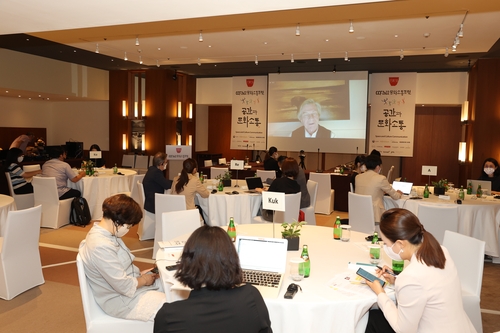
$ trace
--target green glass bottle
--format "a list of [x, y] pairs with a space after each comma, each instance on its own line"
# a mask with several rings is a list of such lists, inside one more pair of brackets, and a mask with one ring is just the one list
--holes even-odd
[[378, 233], [375, 231], [373, 234], [372, 240], [372, 244], [378, 244], [379, 240]]
[[467, 193], [468, 195], [472, 194], [472, 184], [473, 183], [469, 182], [467, 188]]
[[304, 277], [306, 278], [310, 276], [310, 259], [308, 251], [308, 247], [307, 245], [303, 245], [303, 249], [301, 254], [301, 258], [304, 260], [303, 269]]
[[203, 176], [203, 172], [201, 170], [200, 173], [199, 178], [201, 183], [203, 184], [204, 180]]
[[229, 238], [230, 236], [231, 241], [235, 242], [236, 238], [236, 229], [234, 223], [234, 218], [232, 217], [230, 217], [230, 219], [227, 231]]
[[218, 191], [221, 192], [224, 190], [223, 182], [221, 178], [219, 181], [218, 187]]
[[118, 172], [118, 168], [116, 162], [113, 168], [113, 174], [117, 174]]
[[463, 187], [464, 186], [461, 186], [459, 192], [459, 198], [460, 200], [464, 200], [465, 198], [465, 193]]
[[429, 198], [430, 190], [429, 192], [428, 184], [426, 184], [424, 190], [423, 194], [424, 198]]
[[342, 236], [342, 232], [341, 225], [340, 217], [338, 215], [337, 217], [334, 225], [333, 234], [335, 240], [340, 240]]
[[477, 198], [481, 198], [483, 193], [481, 186], [482, 185], [478, 185], [476, 193]]

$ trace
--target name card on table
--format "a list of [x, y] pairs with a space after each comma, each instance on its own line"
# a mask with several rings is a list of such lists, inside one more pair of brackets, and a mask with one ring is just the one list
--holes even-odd
[[102, 152], [100, 151], [90, 151], [89, 154], [90, 159], [101, 159], [102, 157]]
[[230, 165], [230, 169], [235, 170], [243, 170], [244, 168], [244, 161], [242, 160], [231, 160]]
[[422, 175], [435, 176], [437, 175], [437, 166], [427, 166], [423, 165], [422, 168]]
[[263, 205], [263, 209], [279, 211], [285, 211], [285, 193], [275, 192], [263, 191], [262, 194]]

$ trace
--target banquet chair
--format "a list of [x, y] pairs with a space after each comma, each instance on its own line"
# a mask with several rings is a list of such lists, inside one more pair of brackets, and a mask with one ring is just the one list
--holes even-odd
[[350, 184], [350, 192], [354, 193], [354, 188], [352, 182]]
[[390, 183], [392, 183], [392, 178], [394, 167], [395, 166], [391, 166], [391, 167], [388, 172], [387, 177], [387, 181]]
[[147, 172], [148, 166], [149, 156], [137, 155], [135, 159], [134, 169], [140, 174], [144, 174]]
[[200, 221], [200, 215], [198, 209], [189, 209], [191, 210], [170, 211], [161, 213], [162, 223], [162, 229], [161, 238], [157, 241], [165, 241], [174, 239], [185, 234], [189, 234], [201, 226]]
[[42, 177], [34, 176], [32, 182], [34, 190], [34, 202], [35, 206], [42, 205], [42, 210], [41, 227], [57, 229], [64, 225], [69, 224], [69, 221], [71, 209], [72, 198], [61, 200], [59, 198], [55, 177]]
[[128, 154], [124, 154], [122, 158], [122, 162], [121, 167], [126, 168], [134, 168], [135, 162], [135, 155]]
[[227, 161], [226, 163], [226, 158], [219, 158], [218, 160], [218, 164], [221, 165], [226, 165]]
[[40, 224], [42, 209], [41, 205], [27, 209], [8, 212], [7, 219], [4, 228], [4, 235], [0, 239], [0, 298], [10, 300], [25, 291], [32, 288], [45, 283], [42, 271], [39, 248]]
[[475, 328], [478, 333], [483, 333], [480, 305], [480, 299], [484, 264], [485, 242], [477, 239], [454, 232], [446, 230], [444, 236], [443, 245], [448, 251], [456, 266], [460, 280], [462, 289], [462, 298], [464, 309]]
[[320, 173], [310, 172], [309, 179], [318, 183], [318, 189], [315, 207], [315, 213], [330, 215], [334, 209], [334, 191], [331, 187], [331, 177], [329, 173]]
[[213, 164], [212, 160], [204, 160], [204, 166], [207, 167], [211, 167]]
[[[83, 262], [79, 253], [76, 258], [76, 262], [81, 295], [86, 328], [86, 333], [100, 333], [104, 332], [109, 333], [125, 333], [148, 332], [153, 332], [154, 322], [150, 321], [145, 322], [143, 321], [123, 319], [110, 316], [105, 313], [96, 302], [89, 283], [85, 274]], [[80, 247], [86, 242], [83, 240]]]
[[139, 201], [142, 202], [141, 208], [143, 213], [143, 217], [138, 226], [137, 232], [140, 241], [146, 240], [153, 239], [155, 234], [155, 214], [149, 212], [144, 209], [144, 203], [145, 199], [144, 188], [142, 182], [137, 181], [136, 185], [138, 189]]
[[[32, 165], [25, 165], [23, 166], [23, 170], [26, 172], [31, 172], [41, 170], [41, 165], [39, 164], [34, 164]], [[27, 178], [27, 181], [32, 181], [32, 176], [31, 178]], [[33, 207], [32, 205], [31, 207]]]
[[13, 197], [16, 204], [17, 209], [19, 210], [33, 207], [34, 205], [34, 195], [33, 193], [21, 194], [15, 194], [9, 172], [5, 172], [5, 175], [9, 189], [10, 195]]
[[[166, 212], [178, 211], [182, 211], [186, 210], [186, 203], [184, 195], [162, 194], [155, 193], [155, 224], [154, 241], [153, 254], [152, 258], [155, 259], [156, 257], [156, 252], [158, 251], [159, 247], [158, 241], [164, 240], [162, 235], [163, 235], [163, 219], [162, 215]], [[195, 210], [198, 212], [198, 227], [200, 224], [199, 210]]]
[[224, 168], [212, 167], [210, 169], [210, 179], [216, 179], [216, 177], [220, 175], [222, 177], [228, 170], [228, 168]]
[[257, 170], [256, 172], [256, 176], [261, 178], [262, 182], [265, 183], [268, 178], [273, 179], [277, 178], [276, 177], [276, 171], [274, 170]]
[[[300, 192], [293, 194], [285, 194], [285, 212], [279, 211], [275, 211], [273, 219], [275, 223], [281, 223], [285, 222], [290, 223], [294, 221], [298, 221], [300, 206], [301, 193]], [[261, 216], [257, 216], [253, 218], [253, 223], [266, 223], [269, 221], [264, 220]]]
[[349, 192], [348, 195], [348, 205], [349, 225], [351, 226], [351, 230], [371, 234], [373, 234], [375, 227], [375, 223], [373, 207], [372, 198], [370, 195], [362, 195]]
[[143, 199], [142, 201], [140, 195], [139, 186], [137, 185], [138, 181], [140, 184], [143, 181], [145, 174], [137, 174], [133, 176], [130, 195], [143, 209], [144, 203]]
[[417, 215], [420, 221], [424, 226], [426, 230], [434, 236], [440, 244], [443, 244], [444, 235], [446, 230], [449, 230], [454, 232], [458, 232], [458, 210], [456, 206], [442, 205], [432, 205], [420, 204], [418, 207], [418, 213]]
[[300, 209], [304, 212], [305, 216], [305, 221], [306, 221], [308, 225], [316, 225], [315, 211], [315, 206], [317, 194], [318, 183], [314, 181], [308, 179], [307, 184], [307, 190], [310, 196], [310, 205], [307, 207]]

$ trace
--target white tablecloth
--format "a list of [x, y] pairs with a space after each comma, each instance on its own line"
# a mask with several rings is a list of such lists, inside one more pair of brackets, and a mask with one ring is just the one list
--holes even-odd
[[[91, 214], [93, 220], [102, 218], [102, 204], [105, 199], [115, 194], [125, 192], [131, 192], [130, 187], [133, 177], [138, 172], [128, 169], [119, 169], [118, 171], [125, 175], [113, 174], [113, 169], [98, 169], [98, 176], [86, 176], [76, 183], [74, 183], [68, 180], [68, 186], [81, 191], [83, 197], [87, 200]], [[78, 173], [76, 169], [74, 173]]]
[[15, 202], [13, 197], [5, 195], [0, 194], [0, 237], [4, 235], [4, 228], [7, 218], [8, 212], [12, 210], [17, 210]]
[[416, 215], [418, 215], [418, 206], [423, 203], [427, 204], [446, 205], [454, 205], [458, 207], [458, 232], [484, 241], [486, 242], [485, 253], [494, 257], [500, 257], [499, 229], [500, 225], [500, 200], [494, 198], [490, 196], [482, 199], [475, 199], [475, 196], [467, 195], [463, 203], [459, 205], [454, 202], [456, 195], [452, 194], [450, 200], [439, 199], [439, 197], [431, 194], [429, 198], [418, 200], [412, 200], [407, 197], [394, 201], [391, 197], [384, 196], [384, 202], [386, 209], [397, 207], [408, 209]]
[[[347, 295], [330, 287], [329, 282], [335, 275], [347, 271], [349, 262], [362, 262], [367, 263], [369, 255], [367, 244], [362, 233], [352, 232], [350, 243], [333, 240], [332, 228], [313, 226], [304, 226], [299, 245], [308, 244], [311, 261], [311, 276], [297, 283], [302, 287], [302, 292], [298, 292], [292, 300], [284, 299], [284, 294], [289, 284], [295, 282], [289, 277], [288, 266], [278, 298], [274, 299], [264, 299], [270, 314], [273, 332], [277, 333], [330, 332], [364, 332], [366, 321], [356, 329], [357, 324], [376, 301], [376, 295], [370, 291], [366, 294]], [[180, 299], [171, 294], [177, 291], [170, 291], [172, 273], [166, 270], [164, 266], [175, 263], [175, 258], [169, 258], [168, 251], [160, 249], [156, 256], [167, 294], [167, 299]], [[273, 237], [272, 224], [237, 225], [237, 234], [242, 235], [251, 235], [267, 237]], [[287, 260], [300, 257], [300, 251], [289, 251]], [[281, 226], [276, 225], [275, 236], [280, 237]], [[384, 252], [382, 260], [390, 263]], [[358, 288], [369, 288], [359, 284]], [[185, 235], [178, 239], [188, 239]], [[180, 298], [187, 296], [184, 292]], [[388, 290], [390, 294], [394, 295], [393, 291]]]
[[[253, 217], [257, 216], [261, 206], [262, 199], [262, 195], [258, 193], [254, 194], [245, 193], [245, 190], [242, 188], [246, 181], [238, 180], [239, 187], [225, 187], [223, 191], [212, 194], [207, 198], [201, 198], [197, 193], [195, 200], [196, 203], [201, 206], [204, 214], [205, 221], [212, 226], [224, 226], [228, 224], [230, 216], [234, 218], [236, 224], [249, 224], [253, 222]], [[204, 185], [211, 189], [213, 182], [209, 179]], [[226, 192], [231, 193], [236, 190], [239, 194], [226, 194]], [[232, 186], [236, 185], [236, 180], [232, 180]]]

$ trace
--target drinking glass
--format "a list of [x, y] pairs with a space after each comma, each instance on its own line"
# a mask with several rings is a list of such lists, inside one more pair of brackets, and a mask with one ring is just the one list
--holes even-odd
[[350, 238], [351, 230], [351, 226], [349, 225], [341, 225], [342, 231], [341, 241], [345, 242], [349, 242]]
[[378, 264], [380, 261], [380, 245], [378, 244], [370, 244], [369, 247], [370, 263], [374, 264]]
[[301, 258], [295, 258], [290, 260], [289, 264], [290, 270], [290, 277], [295, 281], [301, 281], [304, 277], [304, 260]]

